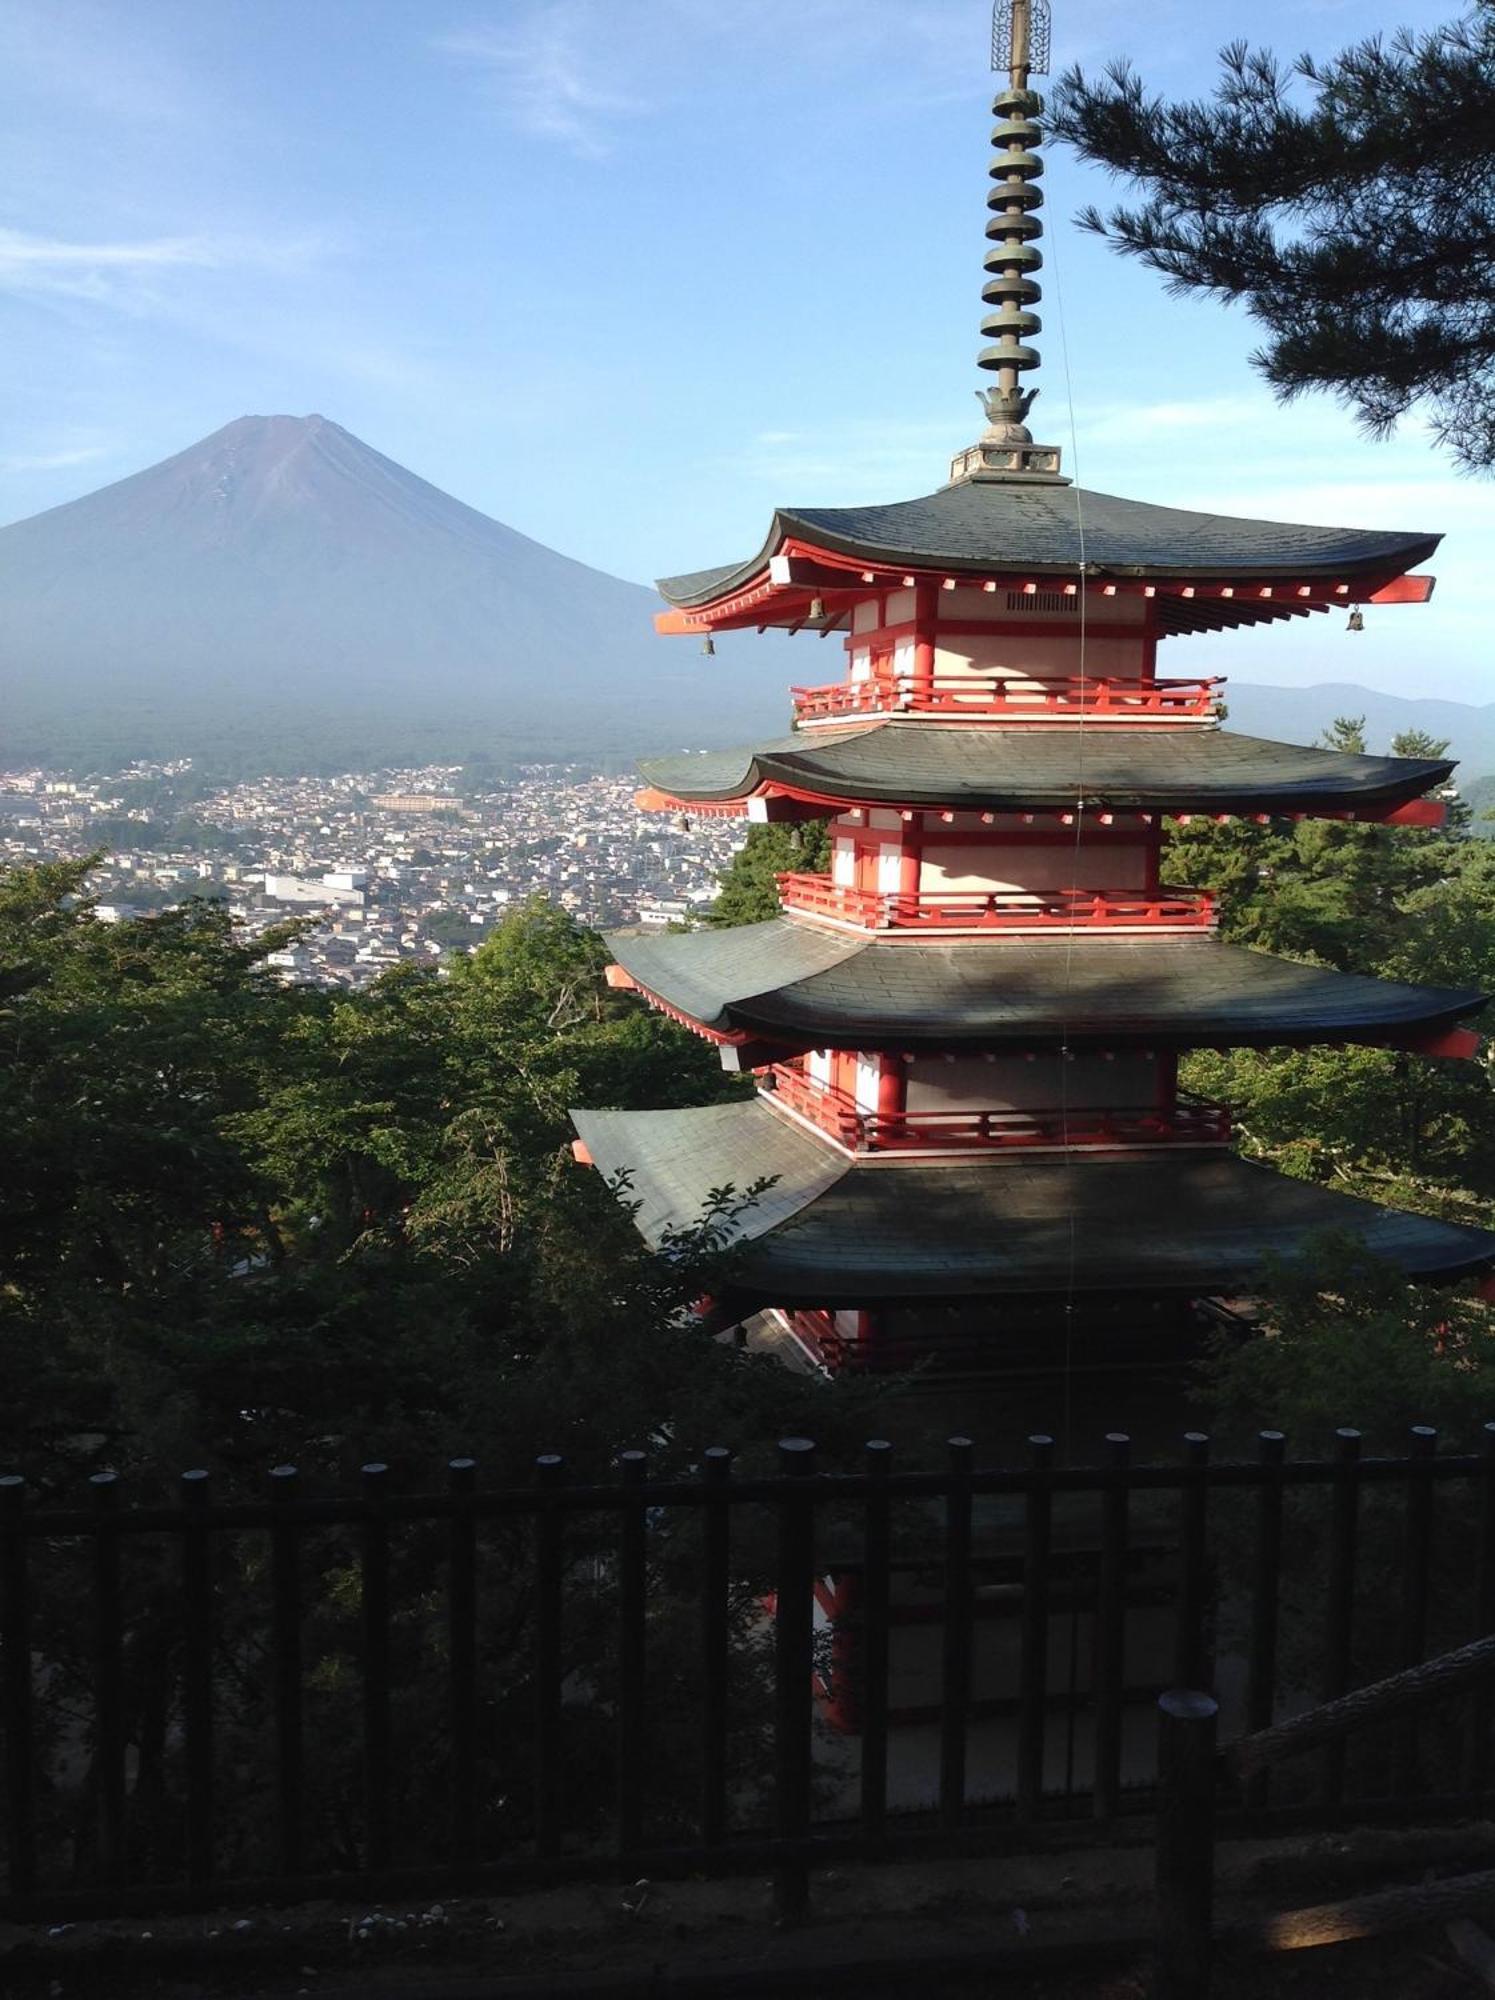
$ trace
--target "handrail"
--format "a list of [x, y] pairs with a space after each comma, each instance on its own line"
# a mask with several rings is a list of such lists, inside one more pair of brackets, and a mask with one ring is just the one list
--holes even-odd
[[1205, 1100], [1183, 1100], [1171, 1107], [1070, 1107], [1060, 1110], [971, 1109], [884, 1114], [862, 1108], [845, 1091], [813, 1079], [790, 1065], [771, 1065], [775, 1095], [854, 1151], [896, 1151], [932, 1147], [1000, 1149], [1034, 1147], [1095, 1147], [1170, 1144], [1228, 1144], [1231, 1134], [1230, 1108]]
[[1193, 888], [1170, 887], [1154, 891], [1118, 891], [1075, 887], [1043, 890], [925, 891], [914, 895], [860, 889], [836, 883], [830, 875], [790, 871], [776, 876], [782, 907], [871, 929], [898, 928], [1030, 929], [1080, 925], [1096, 928], [1130, 928], [1209, 929], [1215, 921], [1214, 901], [1209, 892]]
[[[1159, 2000], [1208, 2000], [1214, 1934], [1215, 1790], [1221, 1772], [1249, 1781], [1280, 1761], [1324, 1747], [1392, 1717], [1402, 1717], [1495, 1677], [1495, 1636], [1487, 1636], [1216, 1749], [1217, 1702], [1205, 1692], [1175, 1688], [1159, 1697], [1159, 1799], [1156, 1854]], [[1388, 1892], [1354, 1901], [1279, 1913], [1248, 1926], [1250, 1942], [1275, 1948], [1331, 1943], [1393, 1930], [1482, 1906], [1495, 1882], [1495, 1872]]]
[[1243, 1778], [1286, 1758], [1303, 1754], [1392, 1716], [1414, 1711], [1495, 1674], [1495, 1637], [1486, 1637], [1323, 1704], [1295, 1717], [1237, 1740], [1222, 1752], [1223, 1759], [1237, 1777]]
[[1210, 720], [1218, 713], [1221, 677], [1196, 677], [1143, 680], [1137, 677], [1008, 674], [984, 676], [939, 676], [919, 682], [905, 675], [894, 678], [880, 676], [791, 689], [796, 715], [800, 721], [859, 714], [995, 715], [1006, 721], [1057, 721], [1098, 718], [1151, 721]]

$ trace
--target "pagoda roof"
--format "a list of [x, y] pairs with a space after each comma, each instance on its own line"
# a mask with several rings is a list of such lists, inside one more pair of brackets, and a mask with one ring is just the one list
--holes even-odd
[[666, 601], [682, 609], [700, 608], [747, 586], [787, 544], [808, 544], [869, 563], [985, 574], [993, 569], [1076, 574], [1094, 578], [1344, 578], [1397, 576], [1432, 554], [1442, 537], [1435, 533], [1372, 531], [1277, 522], [1180, 509], [1077, 488], [1066, 483], [995, 479], [955, 483], [916, 499], [876, 506], [778, 509], [760, 551], [744, 560], [658, 581]]
[[1485, 997], [1476, 990], [1417, 987], [1279, 959], [1207, 938], [974, 938], [951, 943], [923, 938], [855, 937], [782, 916], [751, 925], [668, 935], [617, 933], [607, 939], [616, 961], [647, 992], [712, 1032], [811, 1047], [1025, 1047], [1042, 1040], [1114, 1045], [1236, 1046], [1386, 1039], [1438, 1032], [1478, 1009]]
[[771, 1178], [772, 1186], [736, 1223], [731, 1289], [766, 1303], [848, 1305], [894, 1299], [1105, 1291], [1199, 1294], [1251, 1285], [1270, 1258], [1292, 1257], [1319, 1231], [1341, 1230], [1413, 1278], [1451, 1279], [1495, 1264], [1495, 1235], [1389, 1209], [1284, 1176], [1220, 1150], [1175, 1148], [1163, 1153], [861, 1163], [848, 1158], [759, 1100], [664, 1112], [576, 1111], [572, 1119], [596, 1166], [608, 1176], [627, 1170], [641, 1232], [652, 1243], [699, 1220], [709, 1191]]
[[1135, 730], [1120, 725], [951, 727], [893, 718], [841, 729], [816, 727], [756, 746], [643, 760], [639, 768], [652, 787], [669, 797], [690, 802], [736, 801], [771, 789], [814, 802], [992, 810], [1067, 810], [1084, 803], [1129, 810], [1335, 813], [1347, 810], [1375, 814], [1416, 798], [1451, 776], [1451, 761], [1360, 755], [1187, 726]]

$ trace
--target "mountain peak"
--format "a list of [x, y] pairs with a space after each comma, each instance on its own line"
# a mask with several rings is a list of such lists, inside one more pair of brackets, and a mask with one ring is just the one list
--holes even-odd
[[448, 495], [322, 415], [245, 414], [168, 459], [49, 512], [0, 530], [0, 600], [7, 610], [4, 664], [7, 750], [68, 764], [62, 748], [112, 714], [110, 738], [124, 755], [198, 754], [209, 739], [274, 743], [305, 735], [319, 764], [355, 769], [354, 736], [427, 748], [521, 745], [564, 755], [675, 739], [695, 684], [699, 739], [770, 724], [787, 676], [774, 648], [761, 649], [741, 680], [697, 675], [685, 650], [652, 632], [653, 594], [561, 555]]

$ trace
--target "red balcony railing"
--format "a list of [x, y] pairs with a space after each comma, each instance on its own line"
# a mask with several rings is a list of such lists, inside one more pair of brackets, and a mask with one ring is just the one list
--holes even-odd
[[1231, 1137], [1231, 1118], [1228, 1106], [1198, 1099], [1181, 1099], [1169, 1108], [1151, 1109], [1099, 1107], [1040, 1110], [989, 1110], [913, 1111], [889, 1117], [859, 1108], [849, 1095], [786, 1065], [772, 1067], [773, 1094], [787, 1107], [801, 1114], [852, 1151], [949, 1150], [1002, 1150], [1039, 1147], [1098, 1148], [1171, 1144], [1224, 1145]]
[[1028, 891], [882, 893], [838, 885], [826, 874], [787, 873], [776, 876], [782, 907], [870, 930], [891, 929], [1039, 930], [1065, 926], [1104, 929], [1209, 929], [1215, 921], [1214, 901], [1208, 892], [1180, 887], [1147, 892], [1071, 889]]
[[1005, 723], [1026, 721], [1048, 724], [1070, 720], [1173, 722], [1210, 719], [1218, 712], [1220, 677], [1153, 680], [1070, 676], [1048, 678], [953, 676], [922, 683], [874, 676], [825, 686], [792, 688], [797, 721], [875, 714], [901, 714], [994, 718]]

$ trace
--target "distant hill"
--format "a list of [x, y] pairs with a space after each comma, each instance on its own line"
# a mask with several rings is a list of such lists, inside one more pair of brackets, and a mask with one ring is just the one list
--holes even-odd
[[[0, 762], [108, 769], [136, 756], [183, 756], [238, 771], [367, 769], [389, 763], [574, 757], [626, 763], [643, 750], [717, 743], [781, 731], [790, 681], [840, 672], [840, 652], [807, 658], [777, 637], [729, 636], [709, 664], [686, 642], [653, 634], [654, 593], [571, 560], [452, 498], [323, 417], [244, 416], [172, 458], [78, 500], [0, 530]], [[1230, 683], [1230, 726], [1274, 738], [1311, 741], [1337, 714], [1364, 714], [1373, 747], [1414, 726], [1451, 740], [1465, 783], [1495, 771], [1495, 708], [1384, 695], [1348, 684], [1285, 688]]]
[[1373, 750], [1386, 751], [1395, 735], [1417, 729], [1450, 743], [1450, 754], [1460, 761], [1459, 782], [1464, 785], [1495, 771], [1495, 704], [1477, 706], [1429, 697], [1401, 697], [1347, 683], [1326, 683], [1303, 687], [1287, 687], [1230, 681], [1225, 688], [1229, 728], [1278, 740], [1312, 742], [1338, 716], [1364, 716], [1368, 744]]
[[176, 456], [78, 500], [0, 530], [0, 761], [109, 766], [133, 755], [206, 757], [245, 769], [343, 769], [429, 758], [628, 755], [650, 746], [715, 742], [782, 726], [791, 671], [782, 643], [735, 644], [708, 668], [687, 642], [653, 634], [654, 593], [573, 561], [450, 497], [323, 417], [244, 416]]

